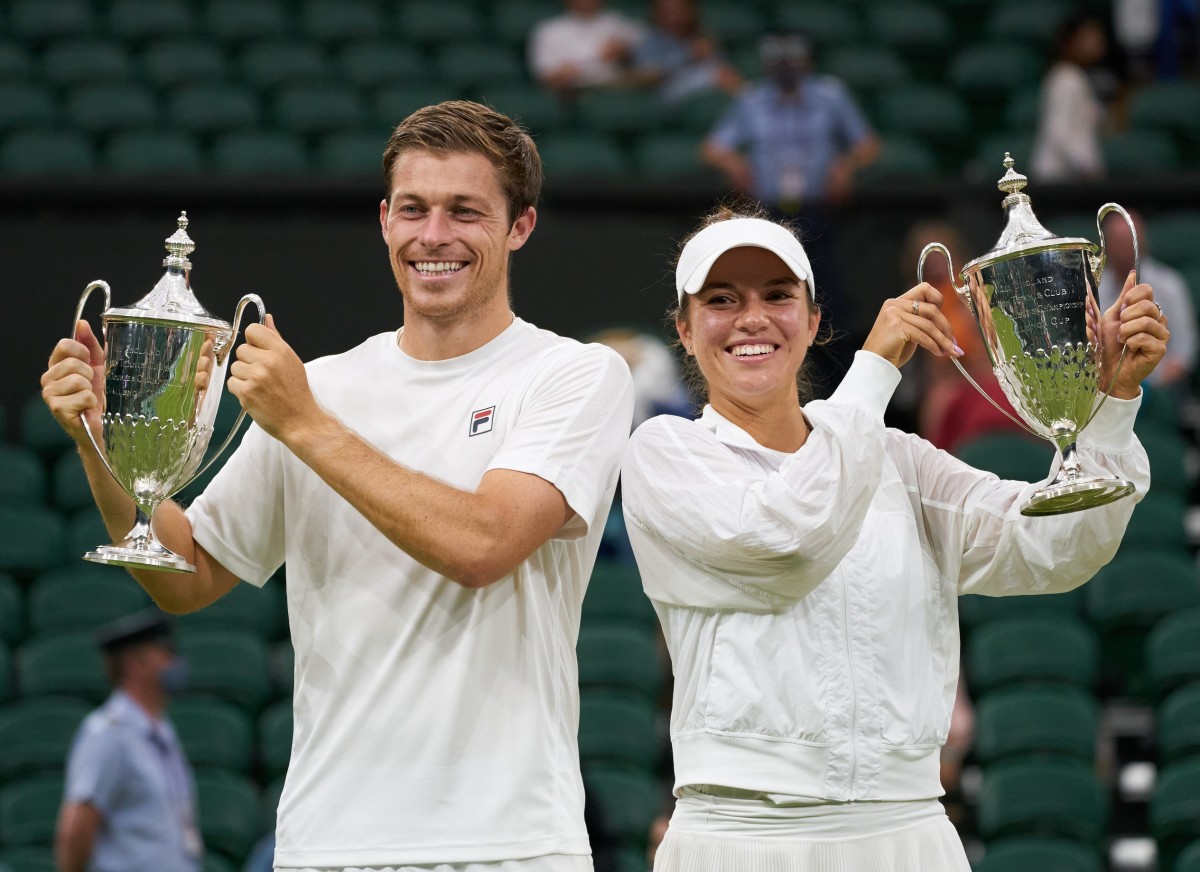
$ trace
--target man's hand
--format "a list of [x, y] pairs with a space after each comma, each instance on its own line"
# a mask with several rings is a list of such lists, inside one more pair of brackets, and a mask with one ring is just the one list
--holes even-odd
[[246, 329], [244, 342], [238, 347], [235, 360], [230, 367], [229, 391], [237, 397], [248, 414], [268, 433], [286, 444], [305, 427], [321, 417], [322, 411], [310, 389], [303, 363], [293, 350], [283, 339], [276, 328], [272, 316], [268, 313], [265, 324], [251, 324]]
[[[1101, 321], [1102, 349], [1102, 365], [1098, 385], [1112, 396], [1122, 399], [1132, 399], [1138, 396], [1141, 384], [1164, 357], [1170, 333], [1167, 327], [1167, 318], [1154, 300], [1152, 288], [1146, 284], [1135, 284], [1135, 274], [1131, 271], [1117, 300], [1103, 315]], [[1113, 383], [1113, 375], [1121, 355], [1122, 345], [1126, 346], [1125, 357]]]
[[83, 421], [85, 414], [94, 434], [100, 432], [105, 372], [105, 352], [89, 323], [82, 320], [77, 323], [74, 338], [60, 340], [51, 354], [46, 372], [41, 376], [42, 397], [60, 425], [79, 445], [89, 444]]

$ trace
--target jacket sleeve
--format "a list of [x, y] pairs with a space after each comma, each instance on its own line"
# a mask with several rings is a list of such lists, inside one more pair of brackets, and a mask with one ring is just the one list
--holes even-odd
[[880, 479], [884, 453], [883, 411], [898, 380], [898, 370], [875, 355], [861, 351], [832, 399], [808, 404], [804, 410], [813, 428], [804, 446], [783, 460], [777, 471], [759, 467], [697, 424], [670, 417], [656, 418], [639, 428], [629, 446], [623, 472], [623, 505], [630, 535], [648, 594], [655, 600], [679, 605], [715, 608], [769, 608], [802, 598], [828, 576], [853, 545]]
[[[1028, 517], [1020, 514], [1021, 505], [1044, 484], [1002, 480], [992, 474], [977, 470], [913, 437], [907, 437], [918, 471], [922, 508], [936, 559], [946, 577], [957, 579], [959, 594], [1009, 595], [1066, 592], [1084, 583], [1114, 556], [1137, 501], [1147, 492], [1150, 482], [1149, 462], [1132, 426], [1141, 399], [1124, 401], [1109, 398], [1080, 436], [1078, 446], [1080, 462], [1085, 474], [1117, 477], [1131, 481], [1136, 489], [1132, 498], [1120, 499], [1107, 505], [1061, 515]], [[1056, 456], [1047, 481], [1057, 473], [1058, 460]], [[1047, 443], [1048, 457], [1053, 448]]]

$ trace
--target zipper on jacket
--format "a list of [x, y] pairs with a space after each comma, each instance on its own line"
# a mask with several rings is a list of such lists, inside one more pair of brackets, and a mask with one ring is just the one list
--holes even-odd
[[857, 691], [851, 643], [848, 586], [848, 582], [844, 572], [840, 572], [842, 583], [843, 607], [843, 628], [847, 661], [847, 668], [850, 680], [851, 690], [850, 701], [851, 705], [850, 736], [850, 762], [848, 792], [847, 799], [851, 801], [855, 800], [855, 790], [857, 755]]

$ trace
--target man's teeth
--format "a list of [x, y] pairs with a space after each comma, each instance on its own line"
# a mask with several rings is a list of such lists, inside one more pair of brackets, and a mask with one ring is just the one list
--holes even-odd
[[769, 344], [761, 344], [757, 345], [747, 345], [737, 346], [732, 349], [733, 356], [746, 356], [761, 355], [770, 353], [774, 350], [774, 346]]
[[465, 265], [464, 262], [415, 262], [413, 267], [423, 274], [433, 274], [456, 271], [460, 269]]

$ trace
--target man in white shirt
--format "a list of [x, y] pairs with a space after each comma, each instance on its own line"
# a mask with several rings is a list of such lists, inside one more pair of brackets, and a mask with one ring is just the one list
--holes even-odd
[[[377, 335], [346, 353], [303, 364], [272, 324], [250, 327], [231, 367], [229, 386], [255, 421], [239, 449], [188, 512], [166, 503], [154, 515], [158, 538], [198, 567], [194, 577], [135, 571], [139, 581], [167, 611], [186, 612], [208, 605], [243, 579], [261, 586], [285, 560], [291, 629], [296, 653], [295, 728], [291, 763], [280, 803], [275, 868], [580, 872], [591, 869], [576, 741], [578, 705], [574, 651], [582, 599], [612, 497], [632, 409], [631, 379], [624, 363], [610, 350], [565, 339], [517, 319], [509, 308], [508, 261], [534, 230], [542, 167], [531, 138], [508, 118], [478, 104], [455, 101], [417, 111], [395, 129], [383, 157], [388, 196], [380, 205], [381, 228], [403, 301], [405, 327]], [[104, 354], [83, 323], [74, 339], [59, 342], [43, 381], [47, 404], [78, 443], [99, 506], [114, 536], [129, 526], [134, 507], [89, 448], [79, 415], [97, 416]]]
[[644, 37], [645, 27], [617, 12], [603, 9], [603, 0], [565, 0], [566, 12], [538, 23], [531, 34], [528, 47], [528, 59], [531, 72], [535, 79], [551, 90], [564, 91], [593, 86], [621, 85], [627, 76], [634, 49]]

